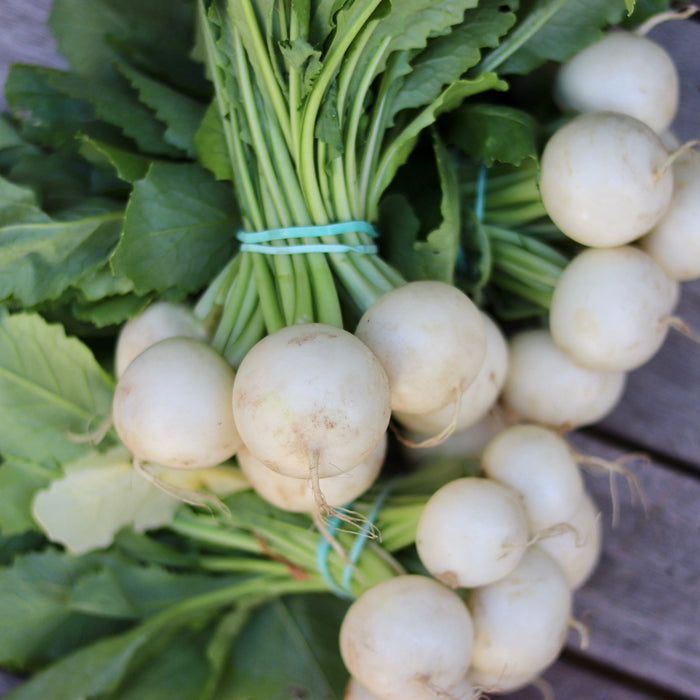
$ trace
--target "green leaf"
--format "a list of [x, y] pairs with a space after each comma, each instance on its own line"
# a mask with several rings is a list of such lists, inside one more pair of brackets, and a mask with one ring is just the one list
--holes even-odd
[[392, 192], [382, 199], [379, 215], [379, 229], [381, 230], [382, 254], [406, 279], [415, 279], [417, 275], [415, 268], [414, 245], [421, 228], [421, 222], [412, 205], [412, 200], [403, 193]]
[[134, 141], [142, 152], [173, 157], [181, 156], [181, 151], [171, 146], [165, 138], [165, 126], [148, 107], [138, 100], [134, 92], [125, 81], [100, 81], [96, 78], [83, 77], [73, 73], [51, 69], [42, 69], [48, 78], [48, 82], [60, 92], [87, 103], [93, 107], [96, 115], [102, 120], [122, 130], [125, 135]]
[[126, 213], [123, 235], [112, 259], [114, 271], [132, 280], [137, 293], [142, 294], [151, 291], [175, 293], [181, 297], [202, 287], [209, 282], [235, 249], [239, 219], [231, 186], [216, 182], [208, 171], [195, 164], [178, 165], [154, 162], [145, 178], [136, 182]]
[[537, 141], [537, 124], [534, 118], [527, 112], [507, 106], [484, 103], [470, 103], [453, 112], [449, 139], [474, 161], [490, 167], [496, 162], [520, 165], [525, 158], [536, 159], [538, 154]]
[[199, 129], [195, 136], [194, 143], [200, 163], [214, 174], [217, 180], [233, 180], [233, 171], [225, 133], [224, 123], [220, 115], [219, 108], [216, 102], [212, 102], [206, 112]]
[[42, 548], [45, 544], [45, 540], [41, 534], [35, 531], [29, 531], [18, 535], [6, 535], [0, 531], [0, 567], [4, 567], [9, 566], [18, 555], [30, 552]]
[[70, 434], [81, 434], [100, 424], [111, 412], [113, 386], [111, 378], [102, 370], [89, 349], [77, 339], [67, 337], [62, 326], [48, 324], [37, 314], [0, 315], [0, 448], [0, 452], [39, 462], [52, 459], [63, 461], [74, 459], [90, 450], [90, 445], [73, 440]]
[[29, 307], [50, 299], [55, 299], [89, 270], [102, 264], [112, 252], [119, 238], [122, 224], [122, 213], [118, 211], [69, 221], [53, 220], [38, 210], [26, 209], [26, 216], [0, 226], [0, 299], [14, 298]]
[[370, 213], [374, 212], [381, 196], [393, 179], [398, 168], [405, 163], [423, 130], [432, 125], [440, 114], [457, 108], [465, 98], [491, 89], [502, 90], [506, 88], [506, 84], [494, 73], [480, 74], [475, 80], [460, 80], [451, 84], [430, 104], [424, 108], [394, 135], [389, 134], [389, 146], [383, 154], [375, 174], [370, 195]]
[[452, 29], [449, 33], [432, 40], [425, 49], [411, 61], [411, 71], [403, 84], [392, 108], [394, 114], [403, 109], [419, 107], [429, 103], [437, 97], [444, 86], [461, 78], [467, 71], [478, 63], [484, 48], [497, 46], [501, 37], [509, 30], [515, 21], [515, 13], [507, 11], [509, 5], [501, 0], [485, 0], [476, 7], [466, 10], [463, 21]]
[[139, 531], [162, 526], [170, 522], [180, 502], [137, 474], [133, 467], [131, 454], [120, 444], [104, 453], [91, 452], [63, 466], [64, 476], [55, 479], [35, 496], [32, 506], [33, 516], [49, 539], [66, 547], [71, 553], [80, 554], [111, 545], [116, 533], [124, 527], [132, 527]]
[[91, 106], [86, 102], [61, 92], [49, 82], [49, 78], [56, 70], [42, 67], [20, 64], [13, 64], [10, 68], [5, 84], [5, 95], [10, 108], [14, 114], [22, 117], [21, 133], [29, 140], [46, 145], [57, 146], [73, 138], [77, 130], [87, 131], [95, 120], [95, 113]]
[[168, 645], [156, 644], [146, 649], [134, 659], [135, 663], [133, 669], [110, 697], [116, 700], [195, 700], [208, 681], [211, 671], [208, 657], [206, 653], [208, 641], [212, 633], [211, 626], [202, 627], [184, 627], [170, 639]]
[[32, 553], [16, 557], [11, 567], [0, 569], [0, 618], [3, 622], [3, 633], [0, 637], [0, 663], [11, 668], [26, 668], [49, 662], [62, 656], [78, 646], [90, 642], [106, 633], [118, 631], [120, 627], [111, 620], [91, 617], [72, 611], [68, 602], [74, 585], [82, 575], [91, 570], [94, 565], [86, 559], [65, 556], [51, 549], [38, 553]]
[[54, 0], [48, 23], [57, 41], [59, 52], [67, 57], [73, 69], [79, 74], [109, 80], [116, 78], [116, 63], [125, 60], [159, 78], [167, 78], [171, 85], [195, 92], [206, 90], [201, 67], [190, 60], [189, 51], [194, 40], [194, 0], [82, 0]]
[[127, 182], [132, 183], [145, 176], [154, 158], [123, 149], [87, 136], [82, 136], [80, 149], [81, 155], [94, 165], [101, 168], [113, 167], [120, 178]]
[[23, 533], [27, 531], [39, 529], [32, 515], [32, 502], [37, 491], [47, 487], [53, 479], [60, 475], [60, 470], [53, 466], [13, 457], [8, 457], [0, 466], [0, 529], [4, 535], [14, 535]]
[[318, 595], [286, 597], [273, 600], [256, 612], [237, 639], [215, 696], [232, 700], [248, 700], [253, 697], [268, 700], [288, 700], [292, 697], [309, 698], [316, 700], [339, 700], [343, 698], [347, 675], [340, 656], [338, 645], [339, 628], [349, 602], [328, 595]]
[[121, 62], [118, 67], [120, 72], [138, 92], [140, 100], [153, 110], [158, 119], [167, 126], [164, 135], [165, 141], [183, 151], [190, 157], [195, 156], [194, 137], [205, 113], [205, 105]]
[[502, 43], [484, 59], [480, 70], [496, 70], [500, 75], [529, 73], [547, 61], [565, 61], [579, 50], [601, 38], [603, 29], [620, 21], [625, 15], [627, 10], [625, 0], [522, 0], [518, 14], [518, 22]]
[[[390, 4], [374, 30], [358, 63], [351, 89], [351, 95], [368, 67], [379, 51], [383, 51], [386, 58], [393, 52], [406, 52], [410, 57], [415, 52], [425, 49], [437, 37], [449, 35], [451, 28], [462, 22], [466, 10], [477, 6], [477, 0], [444, 0], [438, 3], [433, 0], [403, 0]], [[433, 91], [433, 100], [443, 86], [459, 78], [463, 70], [452, 78], [440, 76], [438, 89]], [[340, 25], [336, 41], [342, 41], [344, 29]], [[362, 3], [352, 3], [347, 13], [352, 20], [354, 6]], [[376, 72], [383, 70], [387, 58], [377, 66]], [[343, 14], [339, 13], [339, 22], [346, 21]], [[419, 104], [426, 104], [432, 100], [428, 100]]]
[[164, 631], [152, 626], [140, 625], [122, 634], [107, 637], [86, 645], [70, 653], [60, 656], [58, 661], [35, 675], [5, 696], [5, 700], [43, 700], [48, 697], [54, 700], [87, 700], [115, 690], [128, 672], [130, 665], [156, 638], [162, 645], [176, 630], [167, 630], [168, 637], [164, 636]]
[[442, 217], [442, 221], [438, 228], [429, 233], [425, 241], [417, 241], [414, 246], [420, 278], [443, 281], [453, 284], [455, 267], [459, 250], [461, 225], [460, 192], [456, 169], [451, 156], [436, 134], [434, 138], [434, 149], [442, 195], [440, 210]]

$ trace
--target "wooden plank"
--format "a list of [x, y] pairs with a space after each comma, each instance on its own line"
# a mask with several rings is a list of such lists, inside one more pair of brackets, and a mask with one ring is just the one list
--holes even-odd
[[[620, 522], [614, 530], [611, 526], [611, 499], [606, 476], [588, 476], [587, 483], [603, 514], [604, 548], [600, 564], [590, 580], [575, 596], [575, 615], [590, 627], [590, 645], [583, 653], [586, 657], [626, 674], [691, 697], [700, 697], [700, 558], [698, 554], [697, 535], [700, 530], [700, 479], [671, 470], [660, 463], [640, 464], [634, 469], [646, 498], [647, 508], [633, 502], [625, 487], [620, 489]], [[580, 451], [616, 460], [625, 454], [621, 449], [607, 445], [587, 435], [577, 434], [571, 439]], [[568, 648], [576, 650], [578, 639], [572, 634]]]
[[[596, 670], [592, 670], [569, 659], [559, 661], [542, 675], [546, 686], [557, 700], [658, 700], [661, 696], [654, 688], [631, 687], [625, 681], [604, 676]], [[506, 700], [544, 700], [542, 689], [534, 685], [512, 693], [494, 696]], [[671, 700], [667, 694], [664, 700]]]

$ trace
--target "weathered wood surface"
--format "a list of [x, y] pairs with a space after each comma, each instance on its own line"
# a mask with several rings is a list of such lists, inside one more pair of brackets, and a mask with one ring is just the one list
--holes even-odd
[[[578, 448], [593, 454], [613, 458], [642, 449], [654, 456], [650, 463], [633, 465], [647, 500], [647, 510], [632, 500], [623, 483], [619, 484], [621, 513], [619, 526], [611, 528], [611, 501], [606, 477], [591, 475], [586, 481], [603, 512], [606, 542], [601, 563], [589, 583], [576, 594], [576, 615], [590, 627], [590, 645], [580, 650], [577, 636], [572, 633], [565, 655], [544, 675], [559, 700], [691, 700], [700, 698], [700, 547], [697, 543], [700, 525], [700, 349], [697, 344], [673, 331], [659, 354], [641, 369], [631, 373], [622, 403], [600, 426], [573, 436]], [[13, 61], [60, 65], [45, 25], [50, 0], [0, 0], [0, 82], [4, 81], [8, 64]], [[673, 130], [683, 140], [700, 135], [700, 22], [675, 23], [657, 28], [652, 34], [670, 50], [682, 69], [682, 106]], [[678, 314], [700, 332], [700, 282], [685, 283]], [[512, 700], [534, 700], [541, 697], [539, 691], [529, 688], [507, 696]], [[15, 682], [0, 672], [0, 696]]]

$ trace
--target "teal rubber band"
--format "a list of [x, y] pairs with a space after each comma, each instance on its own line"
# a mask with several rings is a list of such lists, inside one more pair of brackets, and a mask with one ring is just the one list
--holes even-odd
[[340, 235], [344, 233], [361, 232], [376, 238], [378, 234], [374, 228], [369, 222], [361, 220], [338, 222], [329, 224], [304, 226], [284, 227], [253, 232], [241, 231], [237, 233], [238, 240], [243, 243], [258, 243], [286, 239]]
[[357, 245], [317, 243], [285, 246], [271, 246], [266, 244], [273, 241], [306, 238], [317, 238], [341, 235], [345, 233], [364, 233], [374, 238], [378, 238], [378, 233], [369, 222], [361, 220], [348, 221], [321, 225], [286, 227], [250, 232], [241, 230], [237, 234], [237, 238], [241, 243], [240, 250], [245, 251], [277, 255], [281, 254], [351, 252], [362, 254], [373, 254], [378, 252], [377, 246], [373, 244]]
[[479, 223], [483, 222], [485, 206], [486, 183], [487, 177], [487, 167], [482, 163], [480, 166], [477, 178], [476, 189], [476, 193], [474, 207], [474, 213], [476, 218]]
[[243, 251], [256, 252], [275, 255], [285, 255], [303, 253], [313, 253], [318, 252], [322, 253], [335, 252], [354, 252], [362, 254], [370, 254], [379, 252], [377, 246], [372, 244], [364, 245], [326, 244], [321, 243], [317, 244], [305, 244], [285, 246], [272, 246], [264, 244], [248, 243], [242, 243], [239, 249]]
[[[328, 557], [330, 550], [330, 542], [325, 536], [321, 535], [317, 546], [316, 555], [317, 568], [331, 590], [340, 597], [347, 598], [353, 598], [349, 591], [338, 585], [331, 575], [328, 566]], [[341, 522], [340, 518], [336, 516], [332, 516], [328, 521], [326, 525], [331, 535], [335, 533]]]
[[350, 585], [354, 568], [358, 560], [371, 532], [371, 528], [374, 524], [381, 508], [389, 494], [393, 488], [395, 481], [388, 482], [379, 494], [373, 505], [361, 530], [356, 537], [351, 548], [348, 556], [349, 562], [344, 568], [341, 581], [344, 589], [350, 592]]
[[[354, 569], [364, 547], [371, 533], [372, 528], [381, 508], [395, 484], [395, 479], [386, 484], [377, 497], [361, 529], [356, 536], [348, 556], [349, 563], [344, 567], [340, 586], [331, 576], [328, 565], [328, 556], [330, 552], [330, 543], [326, 537], [321, 535], [317, 547], [316, 554], [317, 568], [331, 590], [337, 595], [344, 598], [354, 598], [350, 586]], [[328, 520], [327, 527], [331, 535], [335, 534], [341, 522], [339, 516], [333, 516]], [[350, 503], [342, 509], [350, 509]]]

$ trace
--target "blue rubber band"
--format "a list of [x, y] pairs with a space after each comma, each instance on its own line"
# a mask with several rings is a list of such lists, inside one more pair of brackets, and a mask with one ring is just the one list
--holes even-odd
[[[349, 591], [339, 586], [333, 578], [330, 573], [328, 565], [328, 557], [331, 545], [329, 541], [325, 536], [321, 535], [317, 547], [316, 554], [317, 568], [331, 590], [340, 597], [349, 598], [353, 597]], [[326, 525], [331, 535], [335, 533], [341, 522], [340, 518], [336, 516], [332, 516], [328, 521]]]
[[349, 563], [344, 568], [341, 581], [344, 589], [350, 591], [350, 585], [354, 568], [368, 539], [375, 521], [381, 508], [393, 487], [394, 482], [390, 480], [381, 491], [367, 517], [367, 521], [363, 525], [362, 529], [355, 539], [348, 555]]
[[377, 246], [373, 244], [353, 245], [338, 243], [334, 244], [320, 243], [291, 245], [287, 246], [272, 246], [267, 243], [274, 241], [305, 238], [320, 238], [326, 236], [335, 236], [347, 233], [364, 233], [374, 238], [378, 238], [378, 233], [368, 221], [356, 220], [321, 225], [286, 227], [252, 232], [242, 231], [237, 232], [237, 238], [241, 243], [240, 250], [270, 254], [287, 254], [325, 252], [355, 252], [361, 254], [371, 254], [379, 252]]
[[485, 207], [486, 181], [487, 179], [487, 167], [482, 163], [480, 166], [477, 178], [476, 189], [476, 194], [474, 206], [474, 213], [476, 218], [479, 223], [483, 222]]
[[[357, 534], [348, 555], [349, 563], [344, 567], [340, 586], [331, 576], [328, 565], [328, 557], [331, 545], [328, 539], [322, 534], [318, 543], [316, 553], [317, 568], [331, 590], [338, 596], [351, 599], [355, 597], [352, 593], [351, 586], [352, 575], [356, 564], [367, 541], [380, 510], [394, 486], [393, 480], [386, 484], [375, 501], [361, 529]], [[330, 534], [334, 535], [343, 520], [337, 516], [331, 516], [326, 525]], [[349, 508], [350, 504], [344, 508]]]

